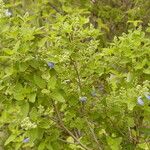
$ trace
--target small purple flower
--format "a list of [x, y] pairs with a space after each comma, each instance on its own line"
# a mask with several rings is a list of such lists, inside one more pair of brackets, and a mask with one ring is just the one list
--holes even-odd
[[30, 140], [29, 136], [27, 139], [26, 137], [23, 141], [23, 143], [28, 143]]
[[139, 96], [137, 100], [137, 103], [142, 106], [144, 106], [144, 101], [143, 101], [141, 96]]
[[55, 64], [52, 62], [48, 62], [49, 69], [50, 67], [51, 69], [54, 68]]
[[145, 96], [149, 101], [150, 99], [150, 95], [149, 94], [145, 94]]
[[87, 101], [87, 97], [84, 96], [79, 98], [80, 102], [86, 102]]

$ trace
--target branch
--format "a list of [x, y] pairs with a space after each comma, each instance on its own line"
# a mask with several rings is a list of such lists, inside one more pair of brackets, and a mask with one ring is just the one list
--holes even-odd
[[75, 140], [80, 146], [86, 150], [93, 150], [87, 147], [85, 146], [87, 145], [85, 145], [78, 140], [73, 134], [64, 124], [62, 120], [58, 109], [56, 105], [56, 104], [53, 103], [54, 108], [56, 113], [61, 126], [62, 126], [63, 129]]
[[74, 67], [77, 77], [78, 81], [77, 80], [78, 83], [78, 85], [81, 93], [82, 90], [82, 86], [80, 77], [77, 66], [76, 62], [70, 57], [72, 63]]
[[[70, 57], [71, 61], [74, 67], [75, 73], [76, 71], [77, 79], [77, 83], [79, 88], [80, 96], [82, 95], [82, 85], [80, 76], [77, 65], [76, 61], [74, 61], [71, 57], [70, 55]], [[80, 114], [84, 115], [85, 113], [85, 103], [82, 103], [81, 106], [81, 111], [82, 113]]]
[[98, 141], [98, 140], [95, 134], [93, 129], [87, 119], [85, 119], [90, 130], [94, 139], [98, 146], [98, 149], [101, 150], [102, 150], [102, 148], [99, 142]]
[[48, 2], [48, 3], [52, 9], [53, 9], [57, 12], [62, 15], [66, 14], [65, 13], [61, 11], [55, 6], [50, 2]]

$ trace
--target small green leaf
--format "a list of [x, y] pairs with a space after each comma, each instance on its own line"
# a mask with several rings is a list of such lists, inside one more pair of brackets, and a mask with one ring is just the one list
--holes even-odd
[[111, 150], [120, 150], [121, 148], [121, 144], [120, 146], [122, 139], [121, 137], [117, 138], [115, 138], [107, 137], [107, 141], [109, 146], [110, 146]]
[[30, 112], [30, 118], [34, 121], [36, 121], [38, 117], [38, 112], [36, 108], [34, 106]]
[[128, 72], [126, 81], [128, 82], [132, 82], [131, 81], [133, 77], [131, 72]]
[[70, 136], [66, 139], [67, 142], [74, 143], [74, 139]]
[[49, 94], [51, 92], [49, 90], [45, 89], [44, 88], [41, 92], [44, 94]]
[[54, 150], [51, 143], [49, 142], [46, 143], [46, 148], [49, 150]]
[[46, 146], [45, 141], [43, 141], [39, 144], [38, 149], [39, 150], [44, 150], [45, 148], [45, 144]]
[[15, 139], [17, 135], [13, 134], [11, 134], [6, 141], [4, 145], [6, 146], [7, 145], [14, 140], [15, 140]]
[[143, 149], [144, 150], [149, 150], [149, 147], [147, 143], [141, 143], [143, 144], [138, 144], [138, 147]]
[[14, 99], [19, 100], [24, 100], [25, 96], [23, 93], [14, 93]]
[[55, 88], [57, 81], [55, 76], [51, 77], [48, 83], [48, 89], [55, 89]]
[[28, 67], [29, 66], [25, 63], [20, 63], [19, 66], [19, 70], [20, 72], [24, 72]]
[[46, 83], [45, 82], [40, 76], [36, 75], [34, 75], [34, 83], [38, 86], [43, 89], [46, 87]]
[[40, 119], [39, 127], [46, 129], [50, 128], [50, 122], [46, 119]]
[[36, 99], [36, 93], [31, 93], [28, 97], [30, 102], [34, 103]]
[[29, 103], [28, 102], [20, 101], [23, 103], [20, 104], [21, 110], [21, 112], [23, 116], [24, 117], [22, 118], [27, 117], [29, 110]]
[[1, 90], [6, 86], [1, 86], [0, 84], [0, 90]]
[[60, 102], [65, 102], [65, 99], [64, 98], [59, 91], [56, 91], [51, 94], [53, 95], [51, 95], [54, 100]]

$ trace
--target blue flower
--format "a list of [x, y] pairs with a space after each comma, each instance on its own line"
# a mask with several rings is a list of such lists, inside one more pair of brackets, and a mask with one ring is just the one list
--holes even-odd
[[23, 141], [23, 143], [28, 143], [30, 140], [29, 136], [27, 139], [26, 137]]
[[87, 101], [87, 97], [84, 96], [79, 98], [80, 102], [86, 102]]
[[137, 103], [142, 106], [144, 106], [144, 101], [143, 101], [141, 96], [139, 96], [137, 100]]
[[55, 64], [52, 62], [48, 62], [49, 69], [50, 67], [51, 69], [54, 68]]
[[149, 101], [150, 99], [150, 95], [149, 94], [145, 94], [145, 96]]

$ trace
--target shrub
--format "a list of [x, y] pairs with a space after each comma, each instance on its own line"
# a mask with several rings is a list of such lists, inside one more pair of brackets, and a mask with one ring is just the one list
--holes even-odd
[[0, 41], [1, 45], [0, 56], [0, 115], [0, 131], [1, 144], [4, 148], [9, 150], [26, 149], [50, 150], [63, 149], [84, 149], [88, 150], [97, 149], [110, 149], [114, 150], [125, 149], [148, 149], [149, 131], [150, 131], [149, 122], [149, 90], [150, 86], [149, 81], [149, 57], [150, 41], [146, 33], [141, 28], [130, 30], [128, 34], [123, 33], [120, 37], [115, 37], [113, 42], [106, 48], [101, 48], [101, 43], [102, 31], [93, 27], [87, 16], [88, 12], [84, 10], [78, 9], [72, 12], [70, 10], [65, 14], [55, 14], [56, 19], [51, 22], [45, 22], [45, 25], [39, 26], [33, 23], [36, 17], [27, 13], [23, 15], [4, 15], [5, 6], [1, 12], [0, 25]]

